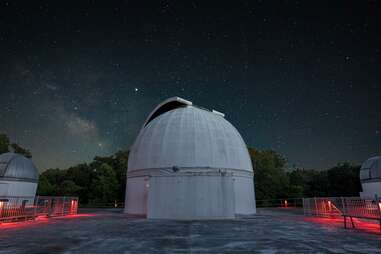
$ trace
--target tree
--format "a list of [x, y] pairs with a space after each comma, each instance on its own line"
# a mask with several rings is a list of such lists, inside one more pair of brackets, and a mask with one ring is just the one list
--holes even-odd
[[23, 155], [28, 158], [32, 158], [32, 154], [31, 153], [28, 149], [26, 149], [15, 143], [10, 144], [10, 142], [9, 137], [5, 134], [1, 134], [0, 132], [0, 154], [9, 152], [11, 150], [8, 148], [12, 148], [13, 152], [19, 154]]
[[94, 169], [87, 164], [83, 163], [69, 168], [68, 170], [67, 168], [65, 175], [65, 179], [68, 180], [72, 181], [81, 188], [76, 191], [76, 193], [79, 197], [82, 203], [88, 203], [91, 194], [91, 190], [90, 188], [95, 174]]
[[118, 183], [115, 173], [110, 165], [103, 163], [99, 168], [95, 169], [95, 176], [92, 182], [91, 188], [91, 202], [96, 203], [110, 203], [116, 200], [117, 183]]
[[40, 174], [39, 178], [37, 191], [38, 195], [46, 196], [50, 196], [55, 194], [56, 192], [56, 186], [50, 183], [50, 182], [46, 174]]
[[32, 158], [31, 152], [27, 149], [26, 149], [15, 143], [13, 143], [10, 145], [12, 148], [14, 153], [20, 154], [28, 158]]
[[9, 146], [10, 142], [8, 136], [5, 134], [1, 134], [0, 132], [0, 154], [9, 152]]
[[65, 180], [60, 184], [59, 189], [60, 196], [78, 196], [79, 192], [81, 189], [81, 187], [75, 184], [74, 181], [70, 180]]
[[286, 160], [280, 155], [274, 151], [268, 150], [261, 151], [253, 148], [249, 148], [249, 152], [254, 166], [255, 184], [256, 197], [258, 200], [265, 199], [273, 199], [284, 198], [288, 196], [288, 179], [286, 173]]
[[327, 171], [328, 193], [329, 196], [358, 196], [361, 189], [361, 185], [359, 177], [360, 166], [356, 166], [346, 162], [343, 163], [340, 163], [336, 166], [332, 168]]
[[105, 163], [111, 166], [114, 171], [116, 175], [117, 183], [117, 190], [115, 200], [122, 202], [123, 202], [125, 197], [126, 181], [126, 176], [128, 164], [128, 161], [129, 151], [118, 151], [117, 153], [112, 156], [108, 157], [98, 157], [100, 156], [95, 157], [93, 162], [90, 165], [91, 167], [96, 168], [100, 166], [101, 164]]

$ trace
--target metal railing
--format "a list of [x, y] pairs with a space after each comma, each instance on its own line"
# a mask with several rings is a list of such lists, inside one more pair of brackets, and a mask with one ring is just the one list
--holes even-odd
[[57, 197], [37, 196], [35, 197], [0, 197], [0, 222], [9, 221], [34, 219], [39, 216], [46, 216], [50, 217], [59, 216], [63, 216], [73, 214], [77, 214], [78, 206], [78, 197]]
[[340, 197], [320, 197], [318, 198], [303, 198], [303, 205], [304, 215], [308, 216], [327, 217], [340, 217], [342, 216], [343, 206], [342, 198]]
[[353, 227], [355, 226], [352, 218], [367, 219], [374, 220], [378, 220], [380, 224], [380, 231], [381, 229], [381, 200], [377, 198], [373, 199], [363, 199], [359, 197], [326, 197], [322, 198], [303, 198], [303, 205], [304, 215], [308, 216], [325, 217], [331, 218], [344, 217], [344, 226], [347, 227], [347, 219], [349, 217]]
[[33, 197], [0, 197], [0, 221], [7, 220], [14, 220], [22, 218], [26, 219], [33, 218], [35, 214], [34, 199]]
[[51, 217], [55, 216], [59, 216], [75, 214], [77, 213], [78, 205], [78, 198], [76, 197], [69, 197], [63, 196], [63, 197], [41, 196], [36, 196], [35, 202], [36, 212], [37, 215], [45, 215]]

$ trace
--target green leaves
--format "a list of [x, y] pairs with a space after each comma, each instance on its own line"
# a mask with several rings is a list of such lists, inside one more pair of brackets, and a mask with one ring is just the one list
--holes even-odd
[[360, 167], [349, 163], [340, 163], [336, 166], [327, 170], [313, 170], [297, 169], [289, 170], [286, 165], [286, 159], [276, 152], [271, 150], [257, 150], [252, 148], [248, 148], [254, 167], [254, 176], [256, 196], [256, 200], [292, 198], [308, 197], [331, 196], [358, 196], [361, 190], [361, 186], [359, 178], [359, 173]]
[[40, 174], [38, 190], [38, 195], [55, 195], [78, 196], [82, 204], [95, 203], [114, 203], [115, 201], [122, 202], [124, 201], [127, 168], [128, 162], [128, 151], [118, 151], [115, 155], [107, 157], [95, 157], [91, 163], [87, 164], [88, 163], [79, 164], [68, 169], [49, 169]]
[[10, 142], [9, 137], [5, 134], [1, 134], [0, 132], [0, 154], [5, 153], [12, 151], [15, 153], [20, 154], [28, 158], [32, 158], [32, 156], [31, 152], [27, 149], [26, 149], [15, 143], [10, 144]]
[[8, 136], [5, 134], [1, 134], [0, 132], [0, 154], [9, 152], [9, 148], [10, 142]]

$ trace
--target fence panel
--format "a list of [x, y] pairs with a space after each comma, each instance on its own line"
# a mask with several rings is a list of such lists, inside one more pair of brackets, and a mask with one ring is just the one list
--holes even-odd
[[33, 218], [34, 216], [34, 212], [33, 197], [0, 197], [0, 221], [5, 220], [12, 220]]
[[371, 219], [380, 219], [381, 202], [378, 200], [363, 199], [359, 197], [325, 197], [323, 198], [303, 198], [303, 204], [304, 214], [309, 216], [328, 217], [338, 217], [342, 216], [362, 218]]
[[49, 216], [49, 217], [70, 215], [73, 214], [77, 214], [78, 208], [78, 197], [60, 197], [40, 196], [36, 196], [36, 198], [32, 197], [0, 197], [0, 221], [8, 221], [26, 219], [33, 219], [39, 216]]

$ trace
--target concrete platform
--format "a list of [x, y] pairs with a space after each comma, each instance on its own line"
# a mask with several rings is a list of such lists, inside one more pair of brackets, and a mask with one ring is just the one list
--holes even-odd
[[30, 254], [45, 253], [186, 253], [381, 253], [381, 235], [375, 231], [344, 229], [339, 221], [323, 220], [311, 218], [305, 218], [300, 214], [300, 210], [286, 209], [258, 209], [259, 213], [254, 217], [236, 220], [220, 221], [181, 221], [147, 220], [140, 218], [129, 218], [116, 210], [83, 210], [83, 214], [65, 218], [43, 219], [33, 222], [26, 222], [19, 224], [0, 225], [0, 253], [26, 253]]

